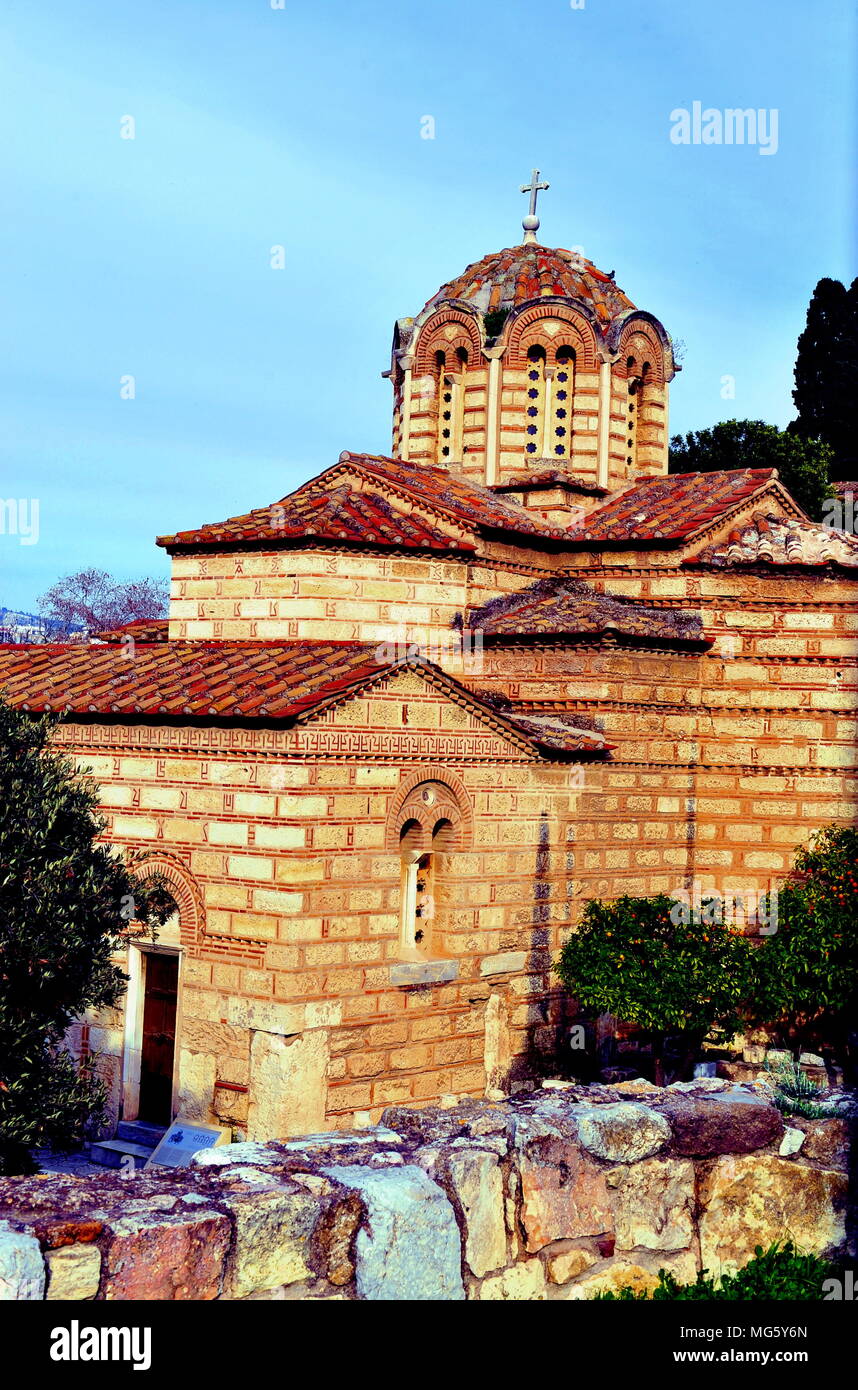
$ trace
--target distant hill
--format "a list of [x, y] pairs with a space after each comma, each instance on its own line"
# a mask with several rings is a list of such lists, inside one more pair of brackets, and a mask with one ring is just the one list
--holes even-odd
[[[20, 644], [58, 640], [64, 635], [62, 625], [55, 620], [47, 619], [41, 616], [0, 606], [0, 642]], [[73, 630], [77, 631], [81, 630], [80, 625], [75, 625]]]

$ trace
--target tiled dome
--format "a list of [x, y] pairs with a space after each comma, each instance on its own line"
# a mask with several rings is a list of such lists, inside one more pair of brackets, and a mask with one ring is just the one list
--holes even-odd
[[426, 310], [451, 300], [472, 304], [481, 314], [512, 309], [524, 302], [549, 296], [575, 299], [589, 303], [599, 320], [606, 326], [619, 316], [636, 307], [619, 287], [590, 261], [569, 250], [547, 248], [537, 243], [526, 243], [488, 255], [467, 267], [463, 273], [443, 286], [427, 301]]

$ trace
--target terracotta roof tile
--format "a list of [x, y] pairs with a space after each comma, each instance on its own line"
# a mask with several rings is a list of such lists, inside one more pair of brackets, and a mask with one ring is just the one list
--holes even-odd
[[797, 567], [837, 566], [858, 570], [858, 538], [842, 531], [761, 512], [754, 514], [750, 522], [730, 532], [727, 537], [686, 560], [685, 565], [702, 565], [724, 568], [739, 565], [761, 564]]
[[131, 621], [113, 629], [101, 632], [94, 636], [91, 640], [98, 642], [120, 643], [126, 640], [129, 636], [139, 643], [164, 642], [168, 640], [169, 619], [165, 617], [156, 619], [140, 619]]
[[469, 630], [482, 632], [485, 641], [515, 640], [523, 636], [534, 638], [606, 636], [638, 644], [679, 646], [701, 650], [711, 646], [711, 640], [704, 635], [700, 616], [694, 612], [649, 608], [627, 599], [599, 593], [582, 581], [545, 579], [516, 594], [493, 600], [481, 608], [470, 612], [467, 621]]
[[427, 302], [425, 310], [450, 300], [473, 304], [482, 314], [491, 309], [513, 309], [525, 301], [547, 295], [578, 300], [588, 304], [603, 322], [607, 322], [635, 308], [634, 304], [609, 276], [598, 270], [591, 261], [564, 248], [549, 248], [530, 242], [485, 255], [439, 289]]
[[0, 689], [11, 704], [34, 711], [201, 716], [220, 715], [287, 718], [321, 698], [323, 692], [379, 673], [372, 649], [363, 645], [303, 642], [276, 644], [253, 642], [160, 642], [135, 644], [134, 656], [126, 656], [119, 644], [85, 645], [0, 646]]
[[[171, 642], [137, 643], [130, 658], [118, 644], [84, 645], [0, 645], [0, 693], [13, 706], [35, 713], [49, 712], [81, 716], [117, 716], [127, 719], [169, 716], [175, 719], [256, 719], [289, 721], [376, 681], [400, 663], [378, 661], [375, 647], [356, 643], [294, 642]], [[457, 692], [533, 747], [559, 752], [604, 752], [608, 746], [597, 732], [542, 733], [530, 717], [520, 717], [511, 709], [500, 710], [426, 661], [401, 663], [420, 666], [428, 679]]]
[[[280, 501], [226, 521], [158, 538], [158, 544], [169, 548], [225, 547], [236, 548], [250, 544], [275, 544], [311, 538], [330, 541], [450, 551], [472, 551], [475, 527], [558, 538], [566, 533], [540, 522], [514, 501], [498, 497], [490, 489], [468, 482], [443, 468], [377, 456], [344, 452], [337, 464]], [[369, 490], [358, 489], [348, 479], [356, 474], [369, 484]], [[413, 509], [421, 503], [432, 520]], [[390, 490], [401, 495], [403, 505], [398, 506]]]
[[568, 538], [574, 542], [607, 544], [680, 542], [764, 489], [778, 478], [775, 469], [741, 469], [716, 472], [678, 474], [644, 480], [589, 513], [579, 525], [568, 532]]
[[204, 546], [231, 547], [242, 544], [265, 542], [272, 544], [313, 539], [398, 548], [414, 548], [434, 550], [470, 549], [468, 542], [417, 516], [397, 509], [380, 493], [358, 491], [343, 483], [330, 489], [309, 490], [306, 486], [276, 502], [243, 515], [158, 539], [158, 544], [171, 548]]

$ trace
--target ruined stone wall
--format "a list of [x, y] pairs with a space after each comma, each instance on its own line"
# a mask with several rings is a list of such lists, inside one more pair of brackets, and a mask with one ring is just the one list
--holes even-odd
[[789, 1120], [787, 1132], [765, 1086], [710, 1081], [656, 1089], [644, 1083], [535, 1092], [505, 1103], [464, 1102], [445, 1109], [388, 1109], [383, 1128], [308, 1136], [288, 1143], [240, 1144], [204, 1151], [190, 1169], [152, 1169], [123, 1176], [0, 1179], [0, 1298], [65, 1300], [357, 1299], [362, 1300], [560, 1300], [589, 1298], [601, 1290], [654, 1288], [660, 1268], [692, 1283], [701, 1267], [718, 1277], [752, 1259], [756, 1246], [792, 1238], [802, 1249], [828, 1255], [856, 1254], [849, 1242], [848, 1122]]

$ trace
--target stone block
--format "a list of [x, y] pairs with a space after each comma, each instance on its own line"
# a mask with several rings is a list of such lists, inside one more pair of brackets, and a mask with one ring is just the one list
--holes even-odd
[[358, 1296], [362, 1300], [461, 1301], [465, 1296], [462, 1280], [460, 1236], [453, 1209], [447, 1197], [422, 1169], [410, 1164], [386, 1169], [370, 1169], [357, 1166], [330, 1167], [323, 1170], [328, 1177], [359, 1193], [366, 1212], [366, 1219], [358, 1233], [355, 1243], [356, 1285]]
[[225, 1196], [223, 1200], [234, 1220], [234, 1241], [224, 1285], [224, 1297], [241, 1298], [253, 1292], [271, 1289], [306, 1279], [311, 1273], [307, 1258], [310, 1240], [320, 1212], [318, 1198], [306, 1191], [254, 1191]]
[[783, 1121], [777, 1109], [764, 1097], [734, 1086], [730, 1090], [699, 1094], [669, 1090], [658, 1103], [660, 1114], [669, 1121], [674, 1151], [679, 1154], [694, 1156], [749, 1152], [767, 1146], [780, 1138], [783, 1131]]
[[323, 1130], [325, 1121], [327, 1094], [327, 1070], [329, 1059], [328, 1033], [322, 1029], [316, 1029], [288, 1039], [272, 1033], [258, 1031], [253, 1033], [250, 1052], [250, 1078], [247, 1135], [248, 1140], [276, 1139]]
[[192, 1216], [178, 1216], [174, 1219], [159, 1219], [156, 1213], [141, 1212], [122, 1216], [110, 1222], [110, 1238], [103, 1255], [105, 1266], [104, 1298], [110, 1300], [178, 1300], [209, 1301], [219, 1296], [230, 1239], [230, 1220], [217, 1210], [196, 1210]]
[[609, 1192], [606, 1181], [607, 1172], [570, 1136], [540, 1117], [531, 1116], [517, 1120], [515, 1140], [522, 1191], [521, 1217], [528, 1252], [534, 1253], [554, 1241], [599, 1234], [613, 1230], [613, 1195]]
[[441, 1169], [461, 1213], [465, 1237], [465, 1258], [472, 1273], [479, 1278], [504, 1265], [506, 1261], [506, 1237], [502, 1175], [496, 1154], [482, 1149], [463, 1149], [449, 1154]]
[[0, 1301], [35, 1301], [43, 1299], [45, 1286], [45, 1267], [38, 1239], [29, 1233], [15, 1231], [4, 1220], [0, 1225]]
[[600, 1158], [615, 1162], [632, 1163], [647, 1158], [660, 1150], [669, 1142], [671, 1135], [670, 1127], [664, 1117], [643, 1105], [623, 1101], [615, 1103], [576, 1109], [578, 1141], [591, 1153]]
[[69, 1301], [94, 1299], [98, 1293], [101, 1270], [101, 1256], [98, 1247], [88, 1244], [75, 1244], [46, 1252], [45, 1256], [48, 1274], [46, 1299]]
[[486, 1278], [479, 1287], [479, 1297], [481, 1301], [498, 1301], [502, 1300], [525, 1301], [543, 1301], [547, 1298], [545, 1275], [541, 1262], [536, 1258], [513, 1266], [506, 1270], [502, 1274]]
[[699, 1186], [701, 1260], [712, 1276], [735, 1271], [753, 1257], [757, 1245], [767, 1248], [774, 1242], [790, 1239], [802, 1250], [818, 1254], [841, 1246], [845, 1235], [844, 1215], [848, 1186], [847, 1173], [814, 1168], [770, 1154], [722, 1156], [714, 1161]]
[[677, 1251], [691, 1247], [694, 1235], [693, 1218], [695, 1198], [695, 1182], [694, 1165], [690, 1160], [650, 1158], [631, 1166], [616, 1170], [608, 1184], [616, 1183], [617, 1199], [615, 1211], [616, 1248], [623, 1251], [639, 1248], [667, 1251]]

